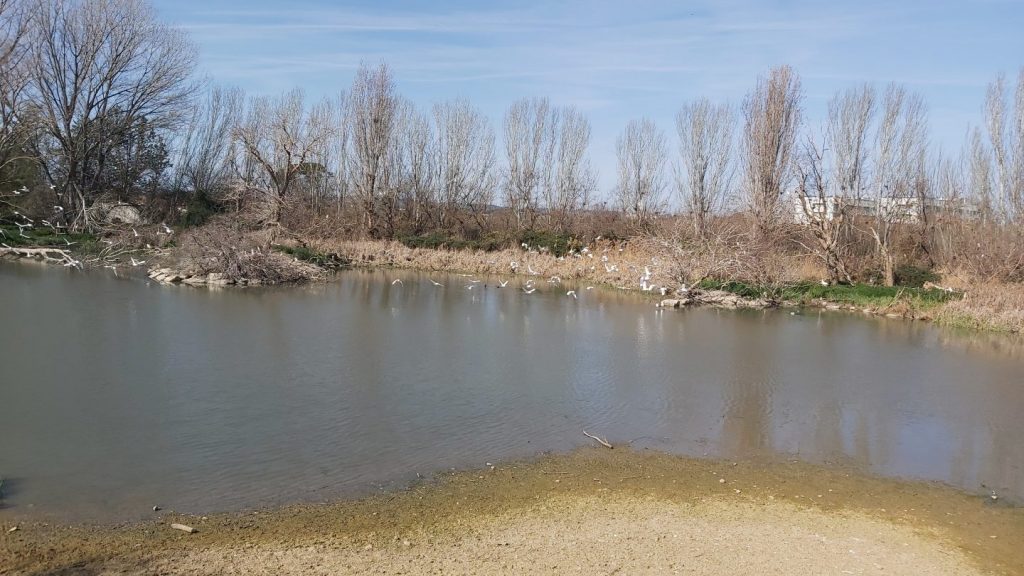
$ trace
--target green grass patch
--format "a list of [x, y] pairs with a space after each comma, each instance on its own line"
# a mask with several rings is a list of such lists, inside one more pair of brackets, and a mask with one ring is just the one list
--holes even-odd
[[94, 253], [99, 251], [102, 247], [97, 237], [91, 234], [81, 233], [56, 234], [51, 228], [41, 226], [30, 228], [26, 228], [19, 233], [19, 228], [12, 224], [0, 224], [0, 242], [12, 247], [50, 247], [67, 250], [77, 253]]
[[841, 304], [853, 305], [863, 308], [886, 308], [898, 302], [906, 303], [920, 310], [934, 308], [945, 302], [960, 298], [962, 294], [935, 289], [928, 289], [909, 287], [889, 287], [869, 285], [835, 285], [823, 286], [819, 283], [800, 283], [768, 287], [733, 281], [722, 282], [711, 280], [704, 280], [698, 286], [699, 288], [724, 290], [748, 298], [760, 298], [766, 296], [778, 300], [806, 304], [821, 300]]

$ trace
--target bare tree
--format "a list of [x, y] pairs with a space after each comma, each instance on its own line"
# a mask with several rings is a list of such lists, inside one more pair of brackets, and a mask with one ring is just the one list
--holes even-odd
[[434, 116], [437, 132], [435, 159], [437, 197], [439, 205], [438, 224], [442, 227], [449, 227], [455, 220], [464, 227], [465, 223], [460, 220], [460, 212], [467, 211], [478, 219], [490, 201], [495, 182], [494, 166], [495, 162], [494, 132], [485, 116], [463, 99], [434, 105]]
[[256, 191], [261, 193], [267, 202], [268, 212], [265, 218], [268, 225], [275, 226], [279, 225], [282, 204], [300, 177], [309, 173], [313, 158], [326, 147], [332, 136], [335, 124], [333, 117], [333, 108], [327, 100], [314, 106], [307, 112], [304, 105], [304, 97], [302, 91], [297, 89], [276, 98], [258, 97], [251, 100], [247, 118], [236, 130], [236, 135], [245, 153], [253, 160], [260, 170], [260, 178], [254, 182]]
[[731, 109], [727, 104], [715, 105], [705, 98], [683, 105], [676, 118], [676, 124], [679, 141], [680, 164], [676, 176], [677, 187], [683, 203], [689, 211], [695, 233], [701, 240], [706, 240], [710, 215], [721, 206], [730, 189], [733, 172], [731, 162], [732, 142], [735, 120]]
[[29, 30], [30, 14], [28, 2], [21, 0], [0, 0], [0, 185], [6, 185], [13, 175], [9, 173], [16, 163], [30, 159], [28, 147], [34, 128], [26, 97], [30, 81], [28, 56], [30, 48], [25, 40]]
[[555, 148], [548, 180], [544, 186], [545, 209], [551, 227], [563, 233], [569, 230], [578, 214], [588, 203], [590, 194], [596, 186], [596, 178], [586, 154], [590, 137], [590, 124], [584, 115], [572, 106], [557, 110], [554, 116], [557, 123]]
[[755, 89], [747, 95], [743, 105], [744, 120], [742, 159], [744, 167], [745, 189], [748, 206], [753, 217], [755, 234], [762, 238], [769, 237], [774, 230], [779, 216], [781, 196], [789, 184], [793, 174], [792, 163], [801, 116], [802, 89], [799, 77], [789, 66], [782, 66], [771, 70], [767, 78], [759, 78]]
[[206, 95], [205, 99], [196, 106], [190, 116], [178, 146], [178, 152], [175, 164], [175, 191], [187, 190], [195, 194], [211, 194], [223, 189], [230, 174], [230, 159], [231, 145], [244, 108], [244, 94], [239, 88], [227, 89], [214, 86]]
[[112, 144], [143, 120], [154, 128], [170, 126], [181, 116], [195, 88], [190, 78], [195, 65], [196, 49], [181, 31], [158, 21], [150, 4], [139, 0], [57, 0], [40, 4], [35, 14], [31, 46], [33, 95], [48, 138], [42, 145], [43, 166], [49, 178], [62, 195], [76, 198], [74, 212], [89, 226], [87, 208], [96, 190], [94, 180], [84, 168], [91, 160], [104, 158]]
[[504, 116], [504, 142], [506, 154], [506, 163], [503, 186], [506, 203], [515, 216], [517, 229], [532, 229], [539, 212], [539, 206], [544, 188], [550, 177], [557, 138], [557, 115], [546, 98], [521, 99], [511, 105]]
[[434, 157], [433, 153], [434, 137], [429, 118], [410, 105], [406, 105], [403, 109], [400, 119], [400, 131], [401, 160], [400, 188], [403, 194], [401, 202], [407, 207], [409, 218], [418, 233], [429, 222], [435, 202], [434, 193]]
[[398, 119], [400, 99], [396, 93], [393, 79], [387, 64], [381, 64], [373, 70], [364, 64], [357, 71], [348, 97], [347, 126], [351, 146], [346, 158], [349, 164], [346, 172], [352, 177], [352, 190], [361, 205], [363, 230], [372, 236], [379, 236], [392, 233], [386, 221], [382, 230], [379, 220], [381, 205], [388, 203], [387, 196], [395, 191], [394, 175], [391, 170], [393, 157], [398, 151]]
[[989, 85], [986, 99], [985, 112], [988, 133], [995, 169], [993, 174], [1001, 213], [1006, 220], [1012, 222], [1024, 222], [1024, 66], [1019, 73], [1016, 90], [1012, 93], [1012, 104], [1007, 103], [1007, 85], [1005, 77], [1001, 75]]
[[976, 204], [982, 224], [988, 224], [993, 216], [993, 195], [992, 160], [989, 152], [985, 145], [981, 130], [976, 127], [971, 133], [969, 144], [968, 166], [969, 182], [968, 190], [970, 195], [969, 200]]
[[926, 165], [927, 128], [925, 105], [919, 95], [909, 95], [902, 86], [890, 85], [886, 91], [882, 113], [876, 136], [873, 211], [870, 225], [877, 252], [883, 266], [883, 277], [886, 286], [895, 285], [895, 255], [893, 251], [894, 238], [900, 226], [914, 220], [919, 200], [917, 196]]
[[666, 185], [665, 166], [667, 159], [667, 146], [665, 136], [650, 119], [630, 121], [618, 139], [616, 147], [618, 162], [618, 182], [616, 190], [620, 206], [639, 229], [648, 227], [653, 216], [661, 206]]
[[862, 197], [868, 154], [867, 141], [874, 108], [874, 90], [865, 85], [835, 95], [829, 102], [827, 119], [821, 145], [809, 138], [802, 155], [797, 162], [798, 180], [797, 197], [800, 220], [809, 228], [816, 241], [814, 252], [823, 261], [831, 283], [852, 281], [846, 265], [846, 245], [850, 204]]

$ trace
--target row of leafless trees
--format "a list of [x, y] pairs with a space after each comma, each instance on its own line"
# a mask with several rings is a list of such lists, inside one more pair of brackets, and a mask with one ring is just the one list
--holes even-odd
[[[510, 229], [575, 232], [597, 189], [596, 174], [588, 159], [590, 123], [578, 109], [556, 106], [544, 98], [525, 98], [508, 106], [498, 132], [489, 119], [469, 102], [453, 99], [422, 111], [400, 95], [387, 65], [361, 66], [348, 89], [337, 97], [309, 103], [299, 89], [274, 97], [248, 97], [238, 89], [202, 88], [193, 78], [196, 48], [180, 31], [162, 24], [142, 0], [0, 0], [0, 186], [30, 184], [48, 194], [70, 226], [90, 227], [93, 206], [114, 201], [150, 202], [170, 212], [198, 202], [249, 211], [260, 225], [277, 229], [292, 212], [349, 222], [349, 232], [380, 238], [437, 231], [465, 234], [491, 226], [498, 205]], [[805, 232], [799, 241], [820, 258], [833, 282], [851, 280], [850, 260], [861, 256], [867, 243], [887, 282], [893, 282], [896, 264], [910, 236], [922, 257], [935, 261], [949, 254], [966, 227], [989, 226], [1005, 231], [1024, 222], [1024, 70], [1014, 84], [1001, 77], [988, 87], [981, 123], [958, 155], [938, 154], [929, 143], [927, 113], [923, 99], [900, 86], [856, 86], [833, 97], [820, 127], [805, 122], [800, 77], [785, 65], [759, 79], [738, 108], [701, 99], [683, 104], [676, 118], [676, 145], [649, 118], [630, 121], [616, 142], [617, 180], [612, 195], [625, 219], [635, 231], [659, 226], [674, 189], [697, 242], [710, 243], [718, 214], [738, 208], [747, 216], [751, 241], [773, 243], [783, 225], [795, 218]]]
[[[787, 216], [795, 216], [813, 238], [812, 252], [819, 256], [832, 281], [851, 281], [847, 262], [864, 236], [871, 239], [885, 284], [894, 283], [899, 235], [918, 235], [916, 249], [934, 264], [940, 250], [949, 255], [953, 234], [962, 235], [964, 223], [983, 228], [1003, 240], [1024, 221], [1024, 70], [1012, 95], [1002, 76], [990, 85], [985, 106], [985, 127], [974, 128], [962, 152], [954, 157], [933, 152], [929, 146], [927, 112], [923, 99], [898, 85], [889, 85], [880, 96], [870, 85], [857, 86], [835, 95], [829, 102], [827, 115], [820, 127], [801, 126], [801, 81], [790, 68], [781, 66], [762, 78], [742, 102], [742, 130], [737, 144], [731, 136], [736, 122], [729, 107], [701, 100], [685, 105], [677, 118], [680, 160], [677, 166], [677, 185], [698, 237], [706, 240], [709, 218], [727, 199], [742, 199], [751, 220], [753, 238], [772, 238]], [[651, 127], [644, 139], [647, 159], [665, 164], [663, 137]], [[636, 178], [643, 170], [620, 170], [623, 189], [631, 180], [657, 183], [660, 171], [647, 178]], [[784, 210], [785, 193], [792, 191], [795, 213]], [[631, 129], [621, 142], [630, 143]], [[638, 150], [644, 147], [631, 144], [628, 149]]]

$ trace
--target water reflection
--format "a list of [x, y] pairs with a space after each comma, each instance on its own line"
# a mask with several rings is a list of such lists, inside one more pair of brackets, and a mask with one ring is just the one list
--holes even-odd
[[0, 331], [0, 476], [18, 479], [1, 514], [51, 514], [75, 518], [115, 519], [137, 517], [156, 503], [182, 511], [216, 510], [359, 493], [441, 469], [570, 448], [586, 442], [582, 428], [620, 443], [723, 458], [775, 457], [850, 463], [880, 474], [935, 479], [976, 491], [984, 484], [1007, 496], [1024, 497], [1024, 444], [1015, 441], [1024, 431], [1024, 384], [1019, 341], [939, 330], [931, 326], [842, 314], [702, 310], [656, 311], [649, 302], [619, 292], [580, 289], [578, 301], [541, 282], [536, 293], [526, 296], [513, 282], [503, 290], [487, 277], [467, 290], [468, 277], [432, 275], [446, 286], [436, 287], [423, 275], [395, 271], [347, 273], [334, 283], [287, 289], [215, 290], [157, 286], [101, 274], [9, 265], [0, 266], [0, 299], [5, 329]]

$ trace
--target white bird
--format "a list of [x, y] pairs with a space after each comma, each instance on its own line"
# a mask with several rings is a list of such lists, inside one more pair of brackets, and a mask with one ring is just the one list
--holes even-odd
[[613, 265], [609, 266], [606, 262], [605, 266], [606, 270], [607, 273], [616, 272], [618, 271], [618, 267], [617, 265]]
[[63, 239], [68, 247], [69, 246], [76, 244], [78, 242], [70, 242], [67, 238], [63, 238]]
[[477, 279], [471, 279], [469, 282], [472, 284], [477, 284], [481, 283], [481, 281]]
[[567, 297], [568, 296], [572, 296], [574, 299], [578, 299], [577, 296], [576, 292], [574, 290], [570, 290], [566, 292]]
[[689, 288], [685, 283], [681, 283], [681, 286], [679, 291], [682, 293], [686, 293], [689, 292]]
[[507, 280], [505, 281], [499, 282], [499, 286], [502, 288], [506, 287], [509, 281]]
[[65, 209], [61, 206], [54, 205], [53, 209], [59, 212], [63, 212], [64, 210]]
[[442, 286], [444, 285], [440, 283], [435, 281], [435, 280], [428, 278], [429, 281], [435, 286]]
[[167, 223], [161, 223], [162, 226], [165, 234], [173, 234], [173, 230], [169, 228], [166, 224]]
[[132, 230], [134, 237], [139, 237], [139, 235], [137, 231], [133, 228], [132, 229]]
[[474, 286], [473, 284], [465, 285], [466, 289], [471, 290], [475, 287]]
[[403, 285], [404, 287], [404, 282], [400, 279], [396, 279], [390, 284], [392, 285], [397, 285], [395, 284]]
[[823, 279], [821, 281], [820, 279], [820, 284], [825, 287], [829, 286], [829, 282]]
[[527, 294], [531, 294], [537, 290], [534, 288], [530, 288], [528, 289], [524, 288], [523, 291]]
[[137, 261], [133, 258], [135, 257], [130, 257], [131, 264], [134, 268], [135, 267], [142, 265], [146, 263], [145, 261]]
[[510, 266], [513, 272], [517, 272], [516, 271], [519, 265], [518, 262], [514, 261], [510, 261]]
[[588, 291], [593, 289], [595, 287], [591, 286], [587, 286], [586, 289], [587, 291], [588, 289]]
[[528, 263], [528, 272], [532, 275], [538, 275], [538, 272], [537, 272], [532, 269], [532, 265]]
[[560, 283], [560, 277], [556, 276], [552, 276], [548, 281], [550, 283]]
[[645, 273], [644, 274], [644, 278], [649, 280], [651, 277], [651, 272], [647, 266], [645, 266], [644, 269]]
[[667, 287], [662, 287], [660, 290], [660, 294], [663, 296], [667, 295], [668, 289]]

